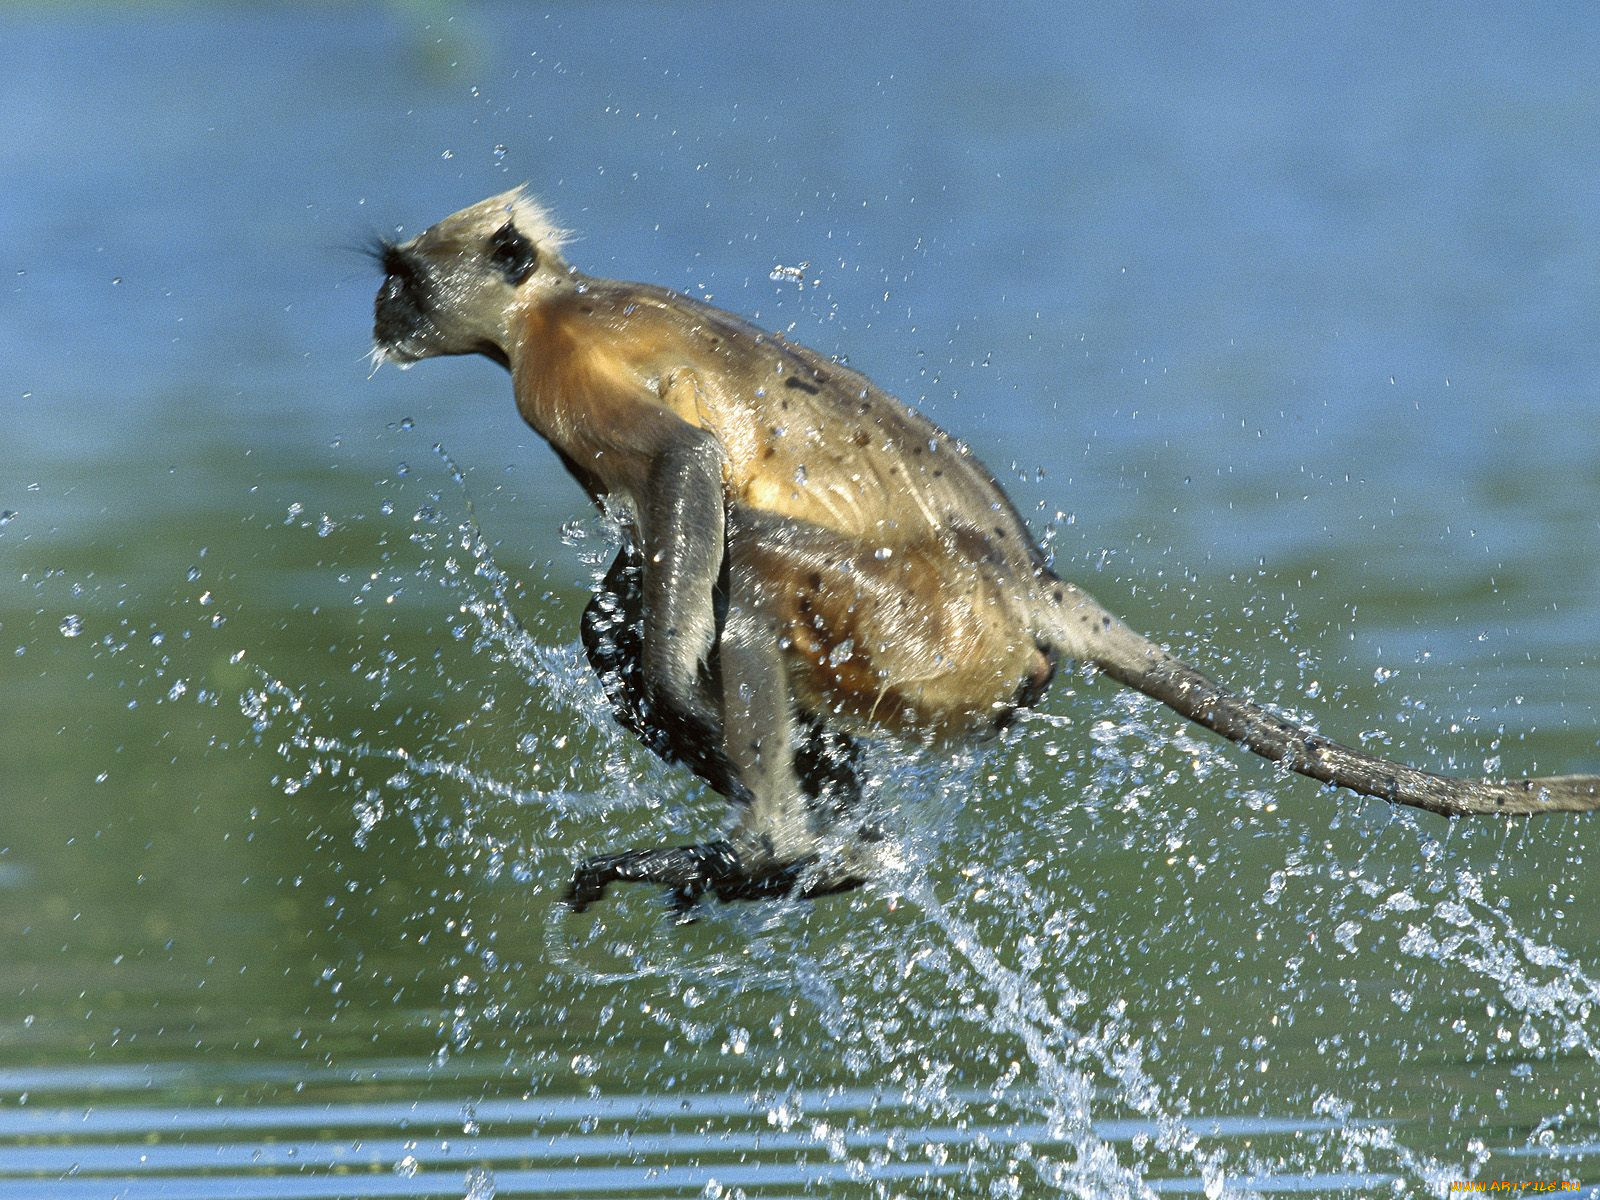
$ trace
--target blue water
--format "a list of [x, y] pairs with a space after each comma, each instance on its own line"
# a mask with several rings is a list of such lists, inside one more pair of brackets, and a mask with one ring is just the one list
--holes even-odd
[[711, 828], [717, 808], [612, 730], [572, 645], [602, 533], [551, 454], [514, 417], [503, 372], [478, 360], [369, 372], [373, 267], [358, 248], [526, 180], [569, 227], [580, 269], [679, 287], [848, 360], [970, 442], [1048, 541], [1059, 568], [1151, 633], [1343, 738], [1463, 774], [1600, 771], [1600, 235], [1600, 11], [1590, 7], [1174, 5], [429, 4], [325, 6], [7, 6], [0, 27], [0, 1197], [679, 1195], [850, 1195], [1439, 1195], [1453, 1178], [1598, 1180], [1595, 821], [1449, 826], [1280, 777], [1095, 684], [1068, 678], [1019, 738], [949, 776], [917, 764], [894, 775], [908, 873], [800, 913], [757, 907], [676, 928], [641, 894], [576, 925], [553, 900], [579, 854]]

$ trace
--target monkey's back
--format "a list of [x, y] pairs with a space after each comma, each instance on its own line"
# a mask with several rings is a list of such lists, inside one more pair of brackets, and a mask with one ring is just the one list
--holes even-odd
[[897, 548], [935, 541], [951, 554], [1010, 577], [1012, 585], [1030, 586], [1043, 557], [1015, 508], [983, 465], [960, 443], [857, 372], [724, 311], [669, 290], [646, 285], [590, 281], [585, 298], [618, 335], [644, 353], [644, 370], [668, 407], [684, 419], [716, 434], [729, 456], [729, 499], [748, 508], [812, 524], [876, 547]]

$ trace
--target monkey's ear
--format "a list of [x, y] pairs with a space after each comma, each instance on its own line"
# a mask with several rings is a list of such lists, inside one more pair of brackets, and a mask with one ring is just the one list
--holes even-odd
[[490, 260], [512, 286], [518, 286], [532, 274], [538, 263], [538, 254], [534, 243], [517, 230], [513, 222], [509, 220], [489, 238], [488, 247]]

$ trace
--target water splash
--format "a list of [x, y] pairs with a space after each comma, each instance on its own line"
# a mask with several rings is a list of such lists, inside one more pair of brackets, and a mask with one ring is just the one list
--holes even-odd
[[[780, 1058], [800, 1078], [762, 1090], [775, 1127], [808, 1129], [836, 1165], [867, 1174], [886, 1159], [857, 1149], [827, 1118], [810, 1118], [805, 1072], [831, 1061], [844, 1076], [886, 1087], [923, 1120], [974, 1120], [1004, 1111], [1045, 1126], [1056, 1145], [973, 1144], [962, 1151], [995, 1195], [1147, 1196], [1176, 1175], [1211, 1197], [1252, 1196], [1261, 1178], [1328, 1173], [1426, 1195], [1487, 1169], [1485, 1142], [1440, 1137], [1413, 1125], [1396, 1072], [1423, 1058], [1459, 1061], [1457, 1119], [1494, 1113], [1493, 1089], [1470, 1083], [1468, 1064], [1595, 1062], [1600, 985], [1553, 925], [1530, 928], [1496, 887], [1497, 874], [1464, 862], [1485, 853], [1484, 833], [1436, 838], [1416, 819], [1361, 800], [1309, 805], [1281, 776], [1195, 734], [1145, 699], [1063, 678], [1051, 714], [1035, 714], [997, 749], [947, 762], [887, 747], [872, 751], [876, 812], [887, 834], [885, 871], [861, 895], [834, 903], [711, 907], [690, 927], [664, 921], [656, 898], [629, 893], [580, 924], [546, 896], [538, 927], [543, 954], [590, 1004], [647, 994], [632, 1017], [689, 1056], [757, 1057], [764, 1037], [749, 1021], [724, 1021], [760, 996], [779, 1012], [766, 1039], [781, 1052], [788, 1024], [813, 1030]], [[635, 839], [640, 824], [705, 828], [683, 808], [697, 792], [618, 734], [569, 632], [544, 645], [516, 618], [518, 585], [497, 562], [456, 464], [437, 446], [454, 490], [433, 492], [409, 520], [410, 559], [389, 578], [352, 581], [354, 601], [420, 589], [446, 618], [461, 662], [427, 666], [437, 688], [479, 696], [472, 718], [419, 728], [417, 741], [323, 735], [324, 716], [301, 690], [263, 674], [240, 705], [258, 736], [276, 735], [287, 795], [332, 778], [351, 802], [356, 850], [403, 814], [417, 835], [450, 856], [453, 875], [560, 884], [574, 826], [627, 817], [618, 839]], [[494, 997], [501, 963], [469, 918], [459, 918], [461, 972], [442, 1027], [441, 1054], [464, 1053], [488, 1028], [521, 1029], [541, 1015], [507, 1012]], [[1214, 1113], [1230, 1110], [1325, 1121], [1288, 1141], [1219, 1146]], [[1586, 1128], [1555, 1080], [1534, 1104], [1531, 1136]], [[565, 536], [595, 578], [616, 544], [604, 518], [574, 523]], [[510, 771], [477, 734], [532, 721], [573, 731], [510, 738], [527, 752]], [[368, 672], [385, 700], [407, 695], [424, 676], [422, 664], [389, 661]], [[603, 1079], [616, 1065], [584, 1051], [545, 1081]], [[1131, 962], [1170, 963], [1166, 987], [1153, 988]], [[1414, 1019], [1428, 1004], [1464, 1013], [1438, 1023]], [[1250, 944], [1256, 955], [1222, 960], [1209, 946]], [[1125, 1140], [1104, 1136], [1108, 1120], [1139, 1120]], [[1377, 1033], [1399, 1017], [1404, 1031], [1393, 1045]], [[533, 812], [546, 818], [541, 836], [519, 829]], [[557, 744], [571, 735], [588, 739], [584, 756]], [[1289, 1062], [1297, 1045], [1315, 1057], [1311, 1069]]]

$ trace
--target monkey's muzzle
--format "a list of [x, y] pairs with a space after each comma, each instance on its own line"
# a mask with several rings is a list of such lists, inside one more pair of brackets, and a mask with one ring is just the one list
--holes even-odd
[[431, 323], [416, 295], [415, 287], [402, 277], [391, 274], [386, 277], [375, 298], [373, 339], [376, 347], [386, 359], [402, 364], [415, 362], [427, 356], [423, 349]]

